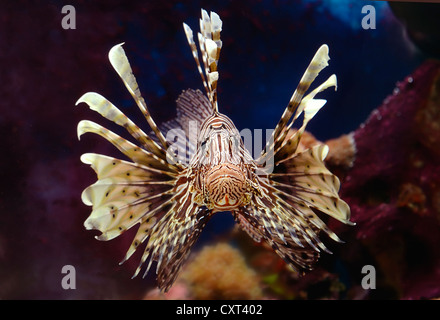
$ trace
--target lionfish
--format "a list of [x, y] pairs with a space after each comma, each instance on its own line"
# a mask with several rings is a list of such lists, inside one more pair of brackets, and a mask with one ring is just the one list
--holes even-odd
[[[215, 12], [208, 13], [202, 9], [198, 39], [201, 59], [190, 27], [184, 23], [184, 30], [206, 92], [190, 89], [183, 91], [177, 100], [177, 118], [158, 126], [151, 117], [121, 44], [114, 46], [109, 53], [109, 60], [148, 122], [151, 131], [147, 134], [109, 101], [98, 93], [87, 92], [75, 104], [84, 102], [93, 110], [126, 129], [137, 142], [133, 143], [92, 121], [83, 120], [78, 123], [78, 138], [85, 133], [90, 132], [100, 135], [111, 143], [131, 161], [123, 160], [95, 153], [86, 153], [81, 156], [81, 162], [91, 165], [99, 179], [83, 191], [81, 196], [83, 203], [92, 207], [92, 212], [85, 222], [85, 228], [99, 230], [98, 240], [111, 240], [139, 223], [138, 230], [121, 264], [131, 257], [141, 244], [146, 246], [134, 278], [146, 264], [145, 276], [155, 260], [158, 287], [165, 292], [171, 287], [178, 273], [207, 222], [217, 212], [230, 211], [238, 225], [257, 242], [264, 241], [295, 270], [301, 273], [312, 268], [322, 251], [330, 253], [318, 236], [322, 230], [334, 241], [343, 242], [316, 214], [320, 212], [349, 225], [350, 208], [338, 195], [340, 181], [325, 166], [323, 161], [328, 152], [328, 146], [321, 144], [300, 152], [298, 146], [307, 124], [327, 101], [313, 97], [326, 88], [336, 87], [336, 76], [332, 75], [322, 84], [305, 96], [312, 82], [328, 64], [328, 45], [322, 45], [312, 59], [279, 121], [258, 158], [254, 159], [246, 148], [236, 127], [231, 119], [218, 111], [217, 86], [219, 75], [217, 69], [222, 43], [220, 36], [222, 21]], [[171, 151], [172, 142], [164, 136], [165, 130], [180, 129], [177, 141], [188, 153], [189, 162]], [[303, 113], [303, 124], [298, 130], [292, 130], [292, 124]], [[196, 139], [188, 139], [192, 134]]]

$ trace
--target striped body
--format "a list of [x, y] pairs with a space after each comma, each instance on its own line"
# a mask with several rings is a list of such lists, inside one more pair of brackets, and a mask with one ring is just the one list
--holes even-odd
[[[83, 191], [81, 200], [93, 210], [84, 224], [86, 228], [102, 231], [97, 240], [111, 240], [134, 226], [139, 227], [121, 263], [129, 259], [140, 246], [145, 246], [135, 277], [145, 265], [145, 276], [155, 262], [159, 288], [167, 291], [173, 283], [204, 227], [213, 214], [222, 211], [230, 211], [241, 228], [257, 242], [265, 241], [296, 271], [310, 270], [318, 259], [321, 251], [329, 252], [319, 237], [322, 231], [335, 241], [341, 241], [317, 215], [318, 211], [349, 225], [350, 210], [347, 204], [339, 198], [339, 179], [326, 168], [323, 162], [329, 148], [324, 144], [299, 152], [298, 145], [308, 122], [313, 118], [326, 101], [314, 97], [328, 87], [336, 87], [336, 75], [332, 76], [304, 97], [310, 86], [322, 69], [328, 65], [328, 46], [321, 45], [307, 68], [282, 116], [260, 156], [254, 159], [246, 149], [238, 131], [231, 119], [219, 112], [217, 98], [218, 62], [222, 45], [220, 38], [222, 22], [216, 13], [203, 10], [198, 37], [201, 59], [190, 27], [184, 23], [184, 30], [206, 92], [190, 89], [183, 91], [177, 100], [177, 117], [158, 126], [151, 117], [121, 43], [109, 51], [109, 60], [136, 103], [151, 129], [151, 133], [145, 133], [106, 98], [94, 92], [85, 93], [76, 104], [83, 102], [104, 117], [125, 128], [136, 144], [91, 121], [83, 120], [78, 125], [78, 137], [88, 132], [98, 134], [114, 145], [128, 160], [124, 160], [93, 153], [84, 154], [80, 159], [95, 170], [98, 180]], [[302, 125], [296, 130], [291, 130], [293, 123], [304, 114]], [[169, 139], [169, 132], [176, 132], [176, 139]], [[179, 157], [176, 151], [186, 151], [187, 155]]]
[[255, 178], [256, 165], [250, 154], [245, 148], [239, 133], [232, 121], [225, 115], [216, 112], [202, 123], [200, 135], [197, 144], [197, 150], [190, 163], [190, 167], [193, 171], [196, 178], [194, 186], [196, 194], [196, 202], [200, 205], [204, 205], [215, 212], [220, 211], [229, 211], [248, 204], [252, 195], [252, 182]]

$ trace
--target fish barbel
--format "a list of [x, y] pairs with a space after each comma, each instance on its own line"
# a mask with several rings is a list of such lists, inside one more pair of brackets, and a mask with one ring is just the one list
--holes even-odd
[[[104, 97], [94, 92], [85, 93], [76, 103], [85, 102], [91, 109], [126, 129], [138, 143], [133, 143], [92, 121], [83, 120], [78, 123], [78, 137], [88, 132], [98, 134], [110, 142], [130, 160], [123, 160], [95, 153], [85, 153], [80, 160], [95, 170], [98, 180], [83, 191], [81, 200], [92, 208], [92, 212], [83, 225], [88, 229], [100, 230], [99, 240], [111, 240], [134, 226], [140, 225], [122, 262], [128, 260], [141, 244], [146, 245], [134, 278], [146, 264], [145, 276], [155, 260], [159, 289], [168, 291], [204, 227], [213, 214], [222, 211], [230, 211], [240, 227], [259, 243], [263, 239], [297, 272], [309, 271], [318, 259], [321, 251], [329, 252], [318, 236], [321, 230], [335, 241], [340, 241], [336, 234], [315, 213], [320, 212], [349, 225], [350, 208], [338, 195], [340, 180], [326, 168], [323, 161], [329, 148], [322, 144], [300, 152], [297, 148], [307, 124], [327, 101], [314, 97], [328, 87], [336, 87], [336, 76], [332, 75], [308, 95], [304, 96], [320, 71], [328, 65], [328, 48], [325, 44], [319, 48], [302, 77], [272, 135], [258, 158], [254, 159], [244, 145], [239, 132], [230, 118], [219, 112], [217, 98], [218, 62], [222, 45], [220, 38], [223, 23], [216, 13], [202, 10], [198, 40], [201, 58], [190, 27], [184, 23], [184, 30], [207, 95], [198, 90], [186, 89], [177, 100], [177, 117], [158, 126], [151, 117], [121, 44], [114, 46], [109, 53], [109, 59], [153, 131], [147, 134]], [[293, 123], [302, 113], [304, 118], [301, 127], [295, 131], [291, 130]], [[176, 143], [166, 138], [171, 130], [178, 133]], [[187, 158], [183, 158], [176, 153], [176, 147], [187, 152]]]

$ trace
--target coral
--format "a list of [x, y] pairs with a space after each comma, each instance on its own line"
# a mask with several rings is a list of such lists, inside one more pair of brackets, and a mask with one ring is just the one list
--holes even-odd
[[426, 196], [423, 191], [420, 187], [411, 183], [405, 183], [401, 185], [399, 195], [397, 201], [397, 207], [406, 207], [415, 213], [422, 214], [426, 211]]
[[[324, 142], [319, 141], [311, 132], [305, 131], [302, 136], [298, 147], [297, 151], [300, 152], [313, 147], [319, 144], [326, 144], [329, 148], [329, 152], [325, 160], [326, 164], [334, 168], [343, 169], [345, 170], [350, 168], [353, 164], [355, 158], [356, 150], [355, 142], [353, 137], [353, 133], [343, 135], [337, 138], [331, 139]], [[294, 129], [290, 129], [288, 136], [292, 136], [297, 131]]]
[[440, 73], [438, 73], [433, 81], [428, 100], [425, 105], [418, 110], [415, 117], [416, 128], [416, 132], [420, 142], [438, 157], [440, 157], [440, 107]]
[[301, 275], [290, 268], [271, 248], [266, 242], [256, 243], [242, 231], [235, 227], [230, 236], [238, 246], [240, 250], [246, 257], [246, 259], [261, 278], [264, 297], [270, 299], [338, 299], [342, 297], [345, 290], [345, 286], [341, 281], [338, 274], [329, 271], [319, 266], [314, 270]]
[[220, 243], [212, 246], [205, 246], [185, 268], [182, 273], [181, 279], [187, 283], [192, 296], [197, 299], [257, 299], [262, 298], [262, 293], [260, 280], [256, 272], [247, 265], [243, 256], [237, 249], [226, 243]]
[[353, 134], [346, 134], [339, 137], [340, 138], [331, 139], [325, 142], [329, 147], [329, 152], [325, 160], [327, 164], [333, 167], [337, 167], [346, 169], [350, 168], [353, 164], [355, 158], [356, 150], [355, 142], [353, 138]]
[[165, 293], [161, 292], [160, 289], [156, 288], [152, 289], [145, 294], [144, 298], [146, 300], [187, 300], [194, 299], [186, 283], [182, 281], [176, 281], [169, 291]]
[[371, 113], [370, 118], [353, 133], [356, 150], [355, 160], [352, 168], [345, 170], [341, 188], [342, 198], [348, 202], [352, 211], [352, 219], [357, 225], [349, 231], [336, 223], [332, 224], [333, 229], [343, 228], [346, 232], [344, 236], [348, 246], [352, 243], [359, 242], [368, 253], [361, 257], [348, 254], [343, 258], [350, 264], [368, 264], [373, 260], [378, 270], [378, 290], [372, 293], [372, 298], [385, 296], [398, 298], [413, 299], [434, 297], [440, 295], [440, 253], [437, 248], [440, 241], [439, 207], [440, 181], [440, 156], [438, 150], [440, 139], [439, 93], [440, 61], [426, 61], [414, 73], [398, 84], [392, 95], [386, 98], [382, 105]]

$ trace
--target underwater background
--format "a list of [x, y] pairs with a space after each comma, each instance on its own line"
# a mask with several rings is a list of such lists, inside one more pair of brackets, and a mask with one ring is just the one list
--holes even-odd
[[[440, 297], [440, 151], [440, 61], [439, 4], [388, 3], [384, 1], [337, 0], [281, 1], [121, 1], [18, 1], [0, 2], [0, 138], [2, 149], [0, 160], [0, 299], [132, 299], [153, 298], [248, 299], [430, 299]], [[197, 30], [200, 8], [217, 12], [223, 21], [223, 47], [219, 65], [219, 109], [234, 121], [238, 129], [272, 129], [279, 119], [308, 63], [319, 46], [325, 42], [330, 48], [330, 64], [322, 78], [337, 73], [339, 90], [324, 93], [328, 102], [307, 128], [319, 141], [326, 141], [351, 133], [356, 147], [351, 164], [339, 160], [329, 164], [342, 180], [341, 194], [351, 207], [354, 227], [330, 224], [346, 244], [330, 244], [333, 255], [323, 255], [315, 270], [301, 278], [292, 275], [283, 262], [262, 245], [256, 245], [234, 230], [232, 216], [220, 213], [209, 222], [193, 252], [195, 256], [168, 297], [156, 292], [153, 272], [144, 280], [131, 278], [139, 260], [139, 254], [119, 266], [135, 230], [109, 242], [95, 241], [93, 232], [84, 230], [83, 223], [91, 211], [80, 199], [81, 191], [96, 180], [94, 172], [78, 160], [82, 153], [93, 152], [119, 156], [110, 144], [92, 134], [77, 140], [76, 125], [82, 118], [96, 121], [122, 135], [122, 129], [101, 121], [99, 116], [83, 105], [75, 106], [77, 99], [87, 91], [99, 91], [146, 131], [146, 123], [108, 61], [107, 54], [111, 47], [122, 42], [144, 97], [157, 123], [175, 117], [175, 100], [183, 89], [203, 87], [181, 26], [184, 21]], [[76, 273], [76, 290], [66, 290], [61, 285], [64, 265], [74, 266]], [[375, 266], [376, 289], [362, 289], [362, 268], [366, 265]], [[76, 9], [76, 29], [64, 30], [62, 9], [67, 3]], [[376, 12], [376, 29], [362, 29], [364, 5], [373, 5]], [[343, 154], [338, 140], [331, 145]]]

